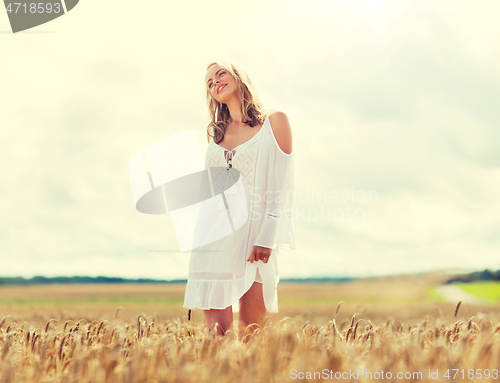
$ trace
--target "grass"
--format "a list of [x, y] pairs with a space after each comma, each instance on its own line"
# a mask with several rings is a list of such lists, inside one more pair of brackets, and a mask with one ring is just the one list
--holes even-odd
[[[0, 306], [6, 306], [19, 305], [23, 306], [30, 305], [53, 305], [60, 306], [77, 305], [100, 304], [140, 305], [145, 304], [172, 305], [182, 305], [184, 301], [184, 297], [156, 298], [139, 297], [135, 298], [131, 297], [121, 297], [91, 296], [77, 299], [49, 298], [4, 299], [0, 299]], [[348, 303], [359, 303], [376, 304], [380, 303], [389, 304], [411, 304], [430, 303], [443, 300], [440, 294], [432, 288], [428, 288], [426, 297], [416, 297], [412, 296], [406, 297], [356, 297], [348, 298], [340, 296], [336, 297], [284, 297], [279, 299], [279, 304], [291, 306], [296, 305], [336, 305], [341, 301]]]
[[427, 295], [429, 300], [432, 301], [445, 302], [445, 300], [443, 296], [435, 289], [433, 288], [431, 288], [427, 290]]
[[494, 281], [485, 281], [483, 282], [463, 283], [455, 284], [460, 288], [469, 293], [480, 298], [486, 299], [492, 302], [500, 302], [500, 282]]
[[358, 297], [354, 298], [336, 297], [318, 297], [298, 298], [286, 297], [279, 300], [280, 305], [294, 305], [313, 304], [336, 305], [341, 301], [348, 303], [356, 303], [377, 304], [381, 303], [388, 304], [414, 304], [438, 302], [445, 301], [438, 292], [431, 288], [428, 288], [426, 297], [388, 297], [390, 298], [382, 297]]
[[50, 304], [60, 306], [74, 305], [102, 304], [119, 304], [123, 305], [128, 304], [136, 305], [147, 304], [175, 305], [182, 304], [184, 300], [183, 298], [115, 298], [102, 298], [92, 297], [88, 299], [81, 299], [75, 300], [46, 298], [48, 299], [0, 299], [0, 306], [15, 305], [45, 305]]

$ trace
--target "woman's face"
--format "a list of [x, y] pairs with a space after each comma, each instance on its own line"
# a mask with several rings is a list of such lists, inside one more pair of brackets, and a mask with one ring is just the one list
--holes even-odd
[[212, 97], [220, 103], [225, 104], [232, 97], [233, 97], [237, 89], [236, 81], [232, 75], [225, 69], [221, 67], [214, 63], [207, 71], [206, 78], [207, 86]]

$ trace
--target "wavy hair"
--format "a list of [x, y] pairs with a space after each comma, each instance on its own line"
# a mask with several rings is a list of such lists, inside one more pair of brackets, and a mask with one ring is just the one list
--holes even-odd
[[[242, 107], [243, 122], [253, 127], [264, 122], [265, 118], [264, 114], [267, 112], [263, 107], [259, 99], [256, 94], [252, 81], [246, 72], [238, 66], [231, 62], [225, 61], [217, 61], [210, 63], [207, 67], [207, 71], [212, 65], [217, 65], [224, 69], [234, 77]], [[226, 128], [229, 122], [230, 116], [229, 110], [226, 104], [222, 104], [213, 98], [207, 86], [207, 100], [211, 122], [209, 124], [207, 128], [207, 142], [211, 136], [216, 144], [223, 140]]]

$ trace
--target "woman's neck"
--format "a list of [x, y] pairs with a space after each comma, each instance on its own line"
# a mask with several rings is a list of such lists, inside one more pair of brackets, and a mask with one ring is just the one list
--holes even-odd
[[232, 125], [239, 126], [244, 125], [243, 117], [242, 112], [242, 108], [241, 101], [236, 97], [230, 100], [225, 104], [228, 108], [230, 116], [230, 122]]

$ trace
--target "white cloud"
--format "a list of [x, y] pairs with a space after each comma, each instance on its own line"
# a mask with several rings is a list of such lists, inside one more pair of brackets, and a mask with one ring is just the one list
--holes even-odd
[[497, 126], [500, 76], [498, 2], [483, 0], [468, 4], [448, 1], [277, 1], [229, 1], [188, 3], [156, 1], [145, 7], [125, 7], [117, 1], [100, 4], [98, 13], [91, 4], [83, 4], [66, 17], [36, 29], [57, 31], [51, 34], [20, 34], [2, 39], [2, 126], [0, 130], [1, 196], [0, 251], [9, 266], [4, 275], [48, 275], [89, 273], [162, 278], [181, 278], [187, 275], [187, 263], [166, 252], [153, 255], [159, 267], [138, 266], [153, 256], [148, 250], [178, 247], [169, 217], [146, 216], [134, 211], [127, 171], [128, 158], [147, 144], [195, 127], [203, 150], [206, 146], [207, 116], [203, 81], [206, 64], [221, 57], [240, 61], [252, 77], [266, 105], [286, 111], [292, 123], [297, 164], [296, 182], [298, 191], [312, 185], [317, 190], [377, 190], [380, 202], [367, 205], [364, 222], [332, 221], [296, 222], [298, 252], [281, 257], [280, 276], [375, 273], [464, 266], [480, 268], [498, 264], [493, 260], [499, 249], [500, 134]]

